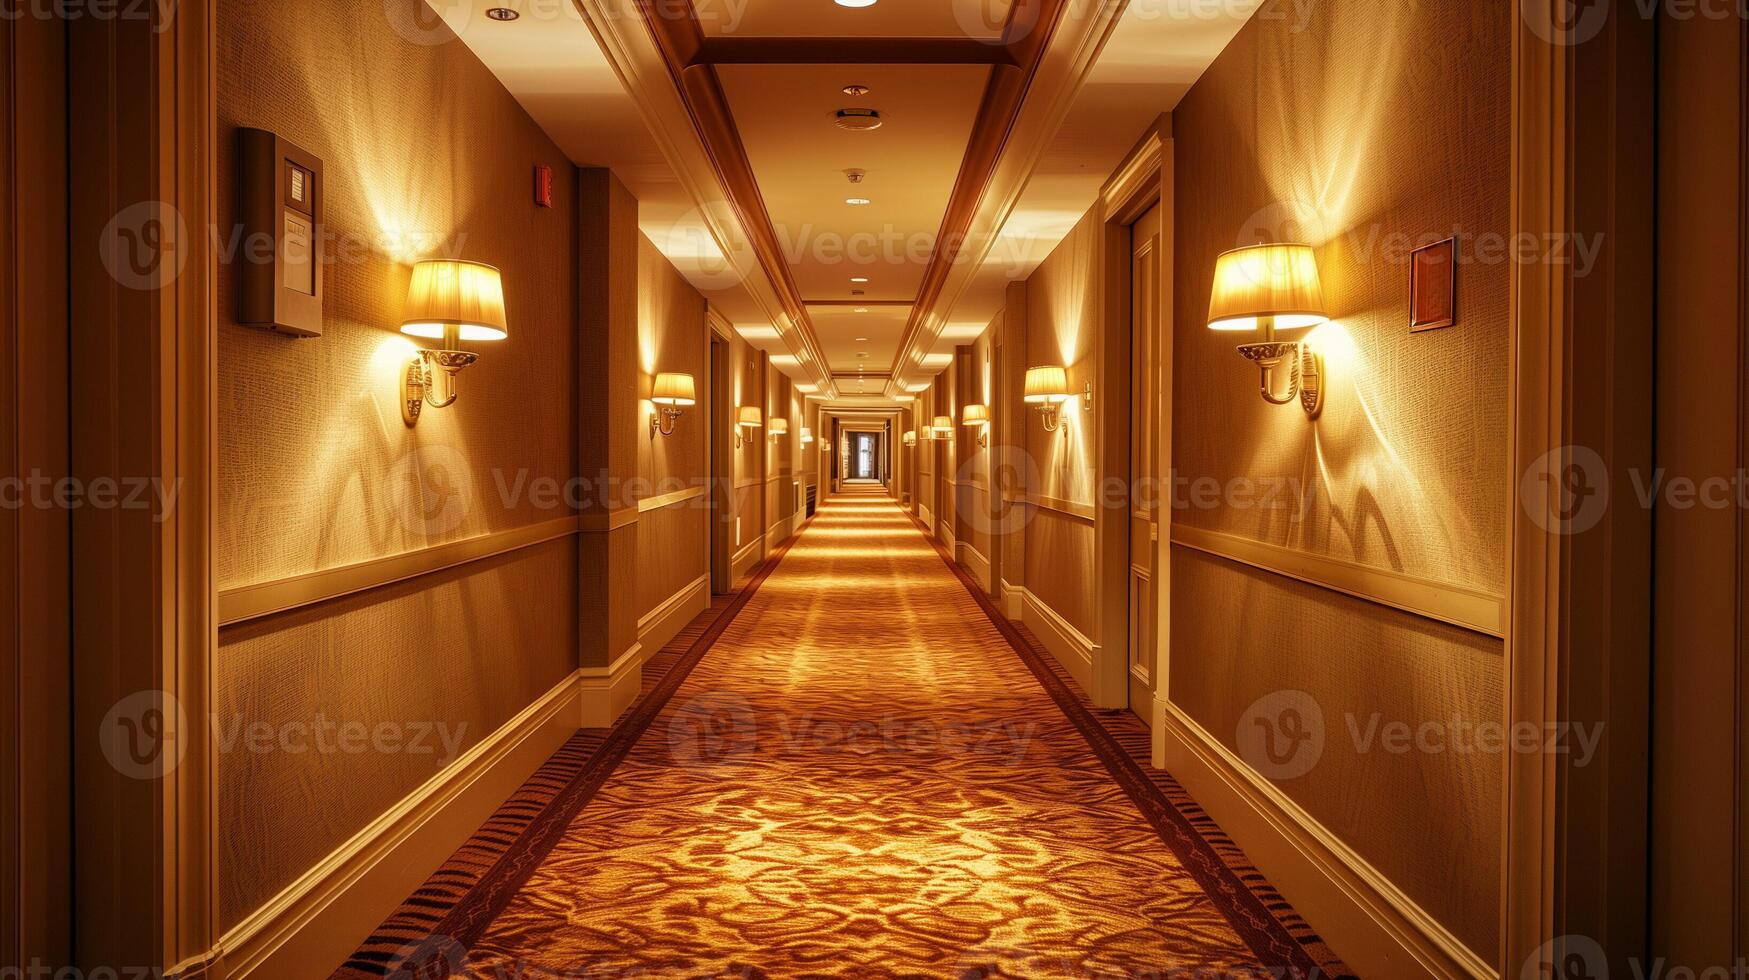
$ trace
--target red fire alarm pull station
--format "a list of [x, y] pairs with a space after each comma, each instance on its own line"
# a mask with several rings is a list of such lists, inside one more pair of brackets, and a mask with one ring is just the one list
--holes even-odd
[[242, 237], [233, 263], [239, 274], [239, 321], [245, 325], [271, 329], [299, 337], [321, 336], [323, 328], [323, 182], [321, 161], [306, 151], [268, 131], [245, 128], [239, 130], [239, 220]]
[[553, 208], [553, 172], [551, 166], [537, 165], [534, 169], [534, 197], [536, 205], [542, 208]]

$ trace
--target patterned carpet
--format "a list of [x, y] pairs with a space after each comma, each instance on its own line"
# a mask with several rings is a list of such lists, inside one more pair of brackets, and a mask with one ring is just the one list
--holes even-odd
[[580, 735], [551, 763], [349, 962], [340, 976], [809, 977], [1313, 977], [1347, 972], [1169, 780], [1135, 764], [1138, 723], [1114, 733], [1013, 626], [990, 614], [890, 499], [860, 494], [832, 498], [792, 547], [652, 663], [641, 700], [613, 733]]

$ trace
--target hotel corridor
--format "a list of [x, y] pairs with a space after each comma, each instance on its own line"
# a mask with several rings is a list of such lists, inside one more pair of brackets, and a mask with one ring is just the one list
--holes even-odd
[[611, 736], [583, 732], [363, 947], [339, 976], [439, 976], [869, 977], [1336, 976], [1347, 972], [1163, 774], [1146, 771], [1146, 730], [1121, 711], [1097, 718], [1076, 690], [1016, 633], [1005, 634], [893, 500], [860, 492], [830, 498], [811, 525], [734, 596], [686, 629], [647, 674], [643, 696]]
[[0, 727], [0, 980], [1310, 980], [1749, 979], [1749, 291], [1749, 0], [1588, 3], [1541, 0], [35, 0], [0, 6]]

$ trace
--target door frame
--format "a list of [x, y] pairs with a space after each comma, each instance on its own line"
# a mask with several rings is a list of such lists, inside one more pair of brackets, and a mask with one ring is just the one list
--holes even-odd
[[711, 517], [709, 535], [710, 561], [710, 586], [713, 594], [726, 594], [734, 588], [733, 562], [734, 490], [733, 330], [729, 322], [715, 307], [707, 307], [707, 367], [709, 374], [707, 397], [707, 416]]
[[[72, 240], [120, 245], [121, 216], [158, 223], [171, 242], [151, 257], [148, 285], [124, 285], [106, 271], [98, 247], [71, 251], [70, 332], [81, 368], [71, 375], [71, 466], [75, 478], [148, 478], [179, 489], [170, 513], [75, 511], [71, 555], [74, 608], [74, 873], [77, 922], [103, 922], [106, 927], [76, 930], [73, 965], [87, 969], [125, 964], [157, 968], [176, 978], [222, 971], [218, 914], [217, 754], [211, 728], [218, 633], [212, 535], [217, 439], [216, 303], [217, 251], [207, 229], [216, 225], [216, 0], [183, 0], [175, 5], [152, 5], [147, 18], [79, 18], [68, 21], [70, 161]], [[166, 727], [150, 749], [150, 779], [126, 775], [106, 760], [104, 740], [135, 712], [158, 712]]]
[[[1647, 685], [1650, 602], [1649, 513], [1632, 506], [1610, 506], [1594, 527], [1571, 530], [1524, 479], [1539, 472], [1582, 473], [1572, 449], [1593, 440], [1620, 500], [1630, 500], [1630, 470], [1651, 463], [1652, 357], [1648, 356], [1652, 319], [1652, 263], [1634, 261], [1635, 250], [1652, 240], [1650, 162], [1655, 23], [1611, 6], [1600, 32], [1573, 42], [1559, 5], [1536, 0], [1514, 0], [1511, 234], [1567, 243], [1579, 235], [1599, 234], [1598, 273], [1579, 277], [1567, 261], [1512, 266], [1512, 380], [1505, 704], [1508, 728], [1601, 724], [1600, 761], [1587, 769], [1556, 753], [1509, 753], [1504, 782], [1500, 971], [1509, 977], [1551, 970], [1596, 943], [1625, 975], [1626, 958], [1645, 955]], [[1593, 976], [1604, 966], [1586, 958]]]
[[[1131, 473], [1131, 224], [1154, 206], [1161, 207], [1163, 247], [1171, 213], [1171, 186], [1166, 170], [1170, 140], [1170, 118], [1159, 116], [1102, 190], [1099, 203], [1102, 225], [1094, 277], [1101, 285], [1095, 360], [1095, 440], [1101, 487], [1118, 480], [1127, 489], [1121, 502], [1112, 501], [1101, 489], [1095, 508], [1095, 604], [1097, 653], [1092, 667], [1090, 696], [1101, 709], [1130, 707], [1130, 574], [1131, 562], [1130, 519], [1136, 475]], [[1161, 413], [1154, 419], [1159, 433], [1171, 431], [1169, 384], [1162, 383]], [[1163, 649], [1167, 642], [1167, 619], [1157, 597], [1156, 649]], [[1170, 304], [1170, 249], [1161, 265], [1161, 303]], [[1161, 526], [1154, 566], [1166, 568], [1160, 549], [1169, 538], [1170, 526]], [[1162, 574], [1155, 594], [1169, 594], [1169, 577]], [[1163, 679], [1164, 653], [1155, 655], [1156, 676]], [[1150, 725], [1160, 708], [1148, 707]], [[1169, 452], [1169, 442], [1157, 445], [1156, 452]], [[1157, 680], [1155, 702], [1161, 687]]]
[[[0, 967], [37, 963], [56, 968], [70, 962], [72, 940], [71, 761], [71, 603], [68, 546], [70, 523], [68, 509], [21, 500], [0, 512], [0, 600], [5, 610], [0, 656], [7, 720], [0, 728]], [[0, 174], [0, 366], [8, 396], [0, 404], [0, 443], [7, 453], [0, 474], [21, 482], [36, 472], [57, 480], [69, 474], [69, 338], [68, 309], [66, 20], [25, 17], [0, 20]]]

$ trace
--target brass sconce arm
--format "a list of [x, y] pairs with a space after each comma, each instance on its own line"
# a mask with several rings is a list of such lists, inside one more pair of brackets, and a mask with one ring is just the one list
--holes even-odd
[[400, 332], [414, 337], [442, 341], [440, 348], [419, 348], [401, 374], [401, 406], [404, 423], [410, 427], [416, 425], [425, 407], [444, 408], [454, 404], [458, 397], [456, 374], [478, 361], [478, 354], [460, 349], [462, 341], [494, 341], [506, 339], [508, 329], [501, 274], [494, 266], [456, 260], [429, 260], [415, 264]]
[[435, 408], [446, 408], [455, 403], [459, 396], [455, 375], [478, 360], [476, 353], [448, 348], [453, 341], [446, 336], [446, 349], [420, 349], [408, 363], [403, 376], [402, 393], [403, 420], [410, 426], [416, 423], [426, 405]]
[[652, 437], [658, 433], [664, 436], [673, 435], [678, 419], [684, 415], [684, 410], [676, 407], [665, 406], [650, 414], [650, 428]]

